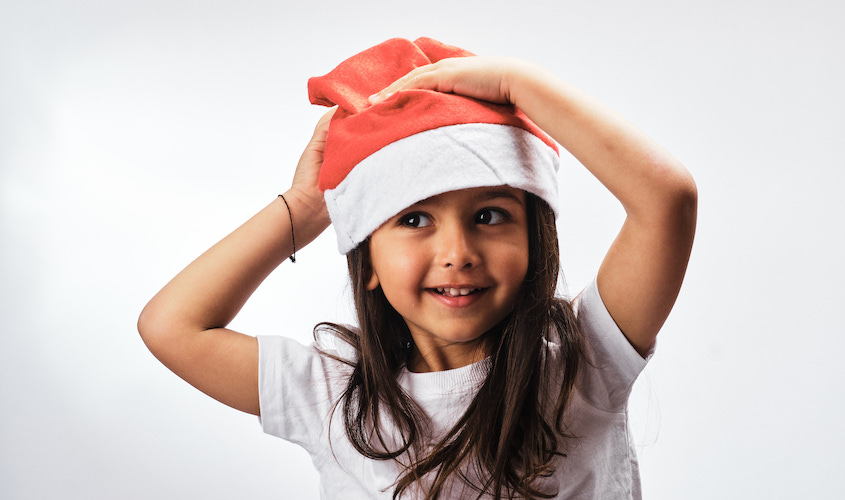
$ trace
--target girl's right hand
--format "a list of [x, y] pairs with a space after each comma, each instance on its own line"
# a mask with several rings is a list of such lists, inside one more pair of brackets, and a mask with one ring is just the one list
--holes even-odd
[[285, 195], [294, 199], [289, 201], [304, 205], [311, 213], [312, 217], [328, 226], [330, 222], [323, 195], [318, 188], [319, 175], [322, 164], [329, 124], [336, 108], [332, 108], [318, 121], [311, 139], [302, 154], [296, 168], [292, 182], [291, 188]]
[[260, 413], [258, 389], [258, 346], [256, 338], [230, 330], [227, 326], [261, 282], [289, 256], [295, 230], [297, 248], [302, 248], [319, 235], [330, 223], [323, 196], [317, 185], [332, 110], [320, 120], [298, 164], [291, 189], [284, 193], [286, 203], [277, 199], [194, 261], [173, 279], [147, 304], [138, 321], [138, 328], [144, 341], [154, 355], [175, 373], [205, 393], [230, 406], [256, 415]]

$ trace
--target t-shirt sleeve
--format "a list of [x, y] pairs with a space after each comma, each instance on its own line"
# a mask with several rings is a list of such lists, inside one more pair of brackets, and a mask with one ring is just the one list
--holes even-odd
[[643, 358], [634, 348], [616, 324], [604, 304], [599, 293], [595, 278], [575, 300], [575, 309], [585, 340], [585, 351], [587, 358], [576, 384], [580, 393], [589, 404], [603, 411], [619, 412], [625, 409], [634, 382], [645, 367], [650, 356]]
[[319, 353], [314, 345], [305, 346], [293, 340], [279, 336], [259, 336], [259, 387], [260, 421], [264, 432], [298, 444], [309, 450], [324, 437], [334, 403], [343, 387], [344, 373], [347, 365]]

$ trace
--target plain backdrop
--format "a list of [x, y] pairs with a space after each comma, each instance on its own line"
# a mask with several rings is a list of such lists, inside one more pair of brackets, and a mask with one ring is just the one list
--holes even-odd
[[[306, 78], [326, 73], [344, 58], [388, 38], [428, 36], [486, 55], [518, 56], [542, 65], [614, 107], [665, 146], [691, 170], [700, 190], [699, 229], [686, 281], [674, 311], [660, 335], [656, 355], [635, 387], [630, 408], [646, 499], [842, 498], [841, 468], [845, 463], [845, 320], [843, 314], [845, 123], [845, 2], [814, 0], [693, 2], [684, 0], [511, 2], [483, 0], [413, 3], [376, 1], [338, 2], [204, 1], [0, 0], [0, 473], [1, 499], [140, 499], [317, 498], [317, 476], [306, 453], [291, 444], [263, 435], [256, 418], [231, 410], [193, 389], [158, 363], [144, 347], [134, 326], [142, 306], [181, 268], [287, 188], [297, 160], [322, 110], [307, 103]], [[320, 320], [350, 321], [351, 311], [344, 259], [336, 253], [334, 233], [329, 231], [270, 276], [231, 326], [250, 334], [282, 334], [309, 342], [312, 326]], [[564, 215], [558, 223], [569, 290], [575, 293], [590, 280], [624, 216], [619, 204], [566, 153], [560, 176]]]

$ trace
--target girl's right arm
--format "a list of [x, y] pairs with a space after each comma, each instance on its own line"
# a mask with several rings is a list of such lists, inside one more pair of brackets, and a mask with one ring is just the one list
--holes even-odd
[[330, 223], [322, 194], [316, 187], [329, 123], [333, 110], [322, 117], [298, 164], [291, 189], [283, 193], [291, 212], [279, 197], [244, 224], [203, 254], [182, 271], [151, 299], [140, 315], [138, 329], [147, 347], [168, 368], [195, 387], [212, 397], [232, 407], [255, 415], [259, 415], [258, 382], [258, 344], [255, 338], [225, 328], [264, 279], [291, 254], [293, 247], [291, 225], [291, 216], [298, 250], [314, 240]]

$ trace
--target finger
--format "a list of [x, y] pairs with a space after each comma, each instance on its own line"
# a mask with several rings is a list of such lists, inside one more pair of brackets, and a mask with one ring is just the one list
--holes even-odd
[[297, 171], [301, 168], [306, 168], [307, 165], [322, 163], [322, 155], [325, 148], [330, 122], [332, 117], [338, 108], [334, 107], [327, 112], [318, 120], [311, 138], [303, 151], [298, 164]]
[[415, 89], [420, 89], [437, 90], [437, 84], [436, 75], [432, 73], [437, 69], [436, 64], [428, 64], [414, 69], [385, 88], [369, 97], [370, 104], [376, 104], [385, 100], [397, 92], [402, 90]]
[[319, 119], [315, 128], [314, 136], [323, 135], [327, 134], [329, 124], [333, 116], [337, 110], [337, 105], [328, 111]]
[[306, 151], [315, 149], [321, 152], [324, 148], [327, 137], [331, 119], [338, 108], [336, 106], [332, 108], [319, 119], [313, 133], [310, 141], [306, 148]]

